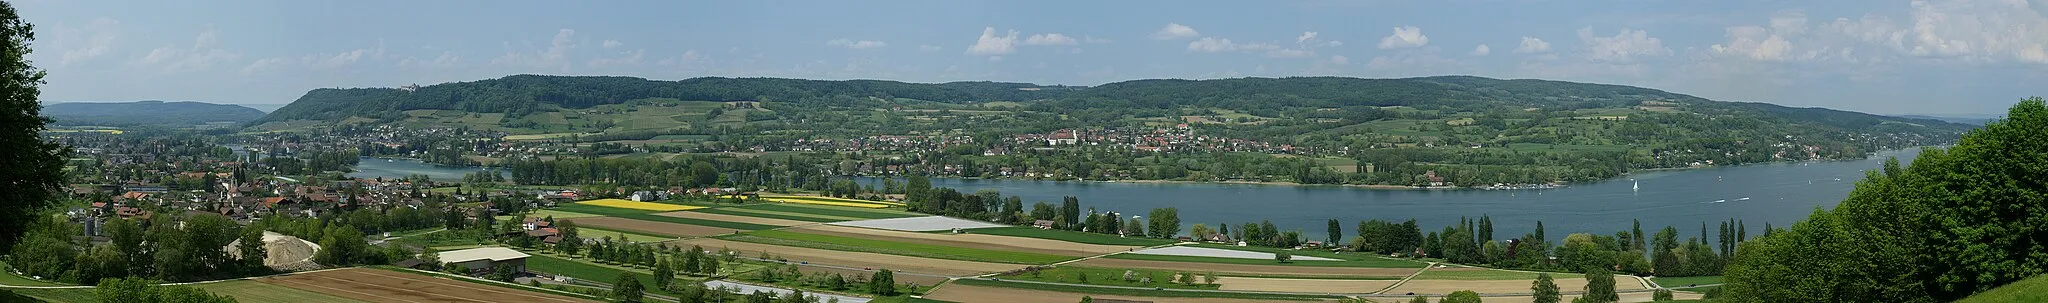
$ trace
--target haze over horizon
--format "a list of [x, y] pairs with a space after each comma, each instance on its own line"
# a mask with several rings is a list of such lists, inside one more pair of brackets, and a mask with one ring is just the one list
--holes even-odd
[[128, 3], [116, 11], [94, 3], [35, 1], [16, 4], [39, 32], [31, 60], [51, 73], [41, 99], [48, 101], [186, 100], [235, 104], [283, 104], [316, 87], [382, 87], [491, 79], [513, 74], [612, 75], [668, 80], [707, 76], [893, 80], [911, 82], [992, 81], [1085, 85], [1137, 79], [1326, 76], [1378, 78], [1460, 75], [1633, 85], [1727, 101], [1751, 101], [1888, 114], [1964, 115], [2000, 112], [2020, 97], [2048, 94], [2036, 87], [2048, 77], [2048, 2], [1970, 0], [1866, 2], [1829, 0], [1788, 3], [1693, 1], [1650, 2], [1466, 1], [1295, 1], [1275, 3], [1083, 2], [995, 3], [991, 2], [855, 3], [803, 1], [764, 3], [635, 3], [631, 5], [581, 5], [528, 1], [365, 1], [333, 3], [210, 1], [199, 3]]

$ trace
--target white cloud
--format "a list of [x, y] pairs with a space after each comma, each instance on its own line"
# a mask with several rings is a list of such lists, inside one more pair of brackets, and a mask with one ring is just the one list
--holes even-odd
[[425, 60], [414, 57], [409, 57], [400, 61], [399, 66], [404, 67], [417, 67], [440, 68], [451, 67], [456, 65], [462, 60], [462, 56], [452, 51], [444, 51], [439, 56], [429, 60]]
[[200, 33], [193, 44], [189, 47], [166, 46], [154, 49], [136, 62], [142, 65], [156, 68], [165, 73], [175, 73], [196, 71], [210, 68], [215, 65], [239, 59], [240, 54], [213, 47], [218, 38], [218, 30], [210, 29]]
[[1007, 35], [1003, 36], [996, 36], [997, 30], [992, 27], [986, 27], [975, 44], [969, 46], [966, 53], [976, 55], [1002, 55], [1009, 54], [1014, 52], [1015, 43], [1017, 42], [1019, 33], [1015, 30], [1008, 31]]
[[1266, 57], [1277, 58], [1308, 58], [1315, 57], [1315, 53], [1313, 52], [1301, 49], [1277, 49], [1266, 52]]
[[618, 66], [630, 66], [639, 64], [644, 60], [645, 52], [644, 48], [632, 51], [624, 52], [616, 57], [597, 58], [589, 60], [586, 66], [595, 67]]
[[1428, 39], [1419, 28], [1411, 26], [1404, 26], [1400, 27], [1395, 27], [1392, 34], [1382, 39], [1378, 46], [1381, 49], [1405, 48], [1425, 46], [1428, 42]]
[[1058, 33], [1050, 33], [1046, 34], [1037, 34], [1029, 36], [1025, 39], [1024, 44], [1029, 45], [1072, 45], [1077, 44], [1076, 40]]
[[711, 62], [710, 57], [694, 49], [686, 51], [678, 57], [663, 59], [655, 63], [658, 65], [667, 66], [678, 66], [684, 68], [699, 68]]
[[1640, 57], [1657, 56], [1663, 56], [1671, 54], [1671, 50], [1663, 46], [1660, 39], [1648, 36], [1646, 31], [1639, 30], [1623, 29], [1614, 36], [1595, 36], [1591, 27], [1585, 27], [1577, 31], [1578, 36], [1590, 51], [1589, 58], [1601, 61], [1625, 62], [1634, 60]]
[[1166, 40], [1188, 38], [1198, 37], [1199, 33], [1193, 28], [1175, 23], [1170, 23], [1150, 36], [1155, 39]]
[[858, 41], [846, 39], [835, 39], [826, 42], [826, 45], [843, 47], [851, 49], [861, 50], [879, 48], [887, 46], [885, 42], [873, 40], [858, 40]]
[[1280, 46], [1275, 44], [1269, 43], [1247, 43], [1238, 45], [1238, 48], [1249, 51], [1257, 51], [1276, 50], [1281, 48]]
[[1490, 47], [1484, 44], [1480, 44], [1468, 53], [1473, 56], [1486, 56], [1490, 53]]
[[1792, 46], [1787, 39], [1763, 27], [1751, 26], [1728, 27], [1725, 32], [1730, 42], [1712, 45], [1708, 48], [1713, 54], [1734, 56], [1766, 61], [1783, 61], [1789, 59], [1788, 54]]
[[1227, 52], [1237, 50], [1237, 46], [1228, 39], [1209, 37], [1204, 37], [1188, 43], [1187, 50], [1191, 52]]
[[1521, 41], [1519, 45], [1513, 52], [1516, 53], [1541, 53], [1550, 52], [1551, 44], [1538, 38], [1528, 37], [1521, 37]]
[[575, 30], [566, 28], [558, 30], [551, 40], [547, 48], [543, 50], [539, 50], [531, 53], [513, 50], [510, 43], [506, 43], [507, 53], [491, 60], [493, 65], [523, 65], [541, 68], [558, 68], [566, 71], [571, 65], [567, 59], [570, 50], [576, 47], [576, 43], [574, 39]]
[[59, 25], [55, 31], [54, 47], [60, 49], [69, 49], [62, 53], [58, 62], [59, 66], [80, 62], [107, 54], [114, 45], [115, 41], [118, 37], [117, 29], [119, 22], [111, 18], [101, 17], [93, 20], [81, 28], [67, 28]]
[[1091, 36], [1084, 36], [1083, 42], [1092, 44], [1113, 43], [1114, 41], [1110, 39], [1093, 37]]
[[1350, 63], [1349, 58], [1341, 55], [1334, 55], [1329, 58], [1331, 63], [1342, 65], [1347, 65]]
[[257, 60], [251, 64], [240, 69], [240, 73], [244, 75], [248, 75], [260, 72], [274, 69], [289, 64], [288, 58], [267, 58], [265, 59]]
[[942, 50], [943, 48], [942, 46], [934, 45], [920, 45], [917, 51], [924, 52], [933, 52]]
[[1298, 43], [1306, 43], [1310, 40], [1315, 39], [1318, 35], [1318, 33], [1313, 31], [1306, 31], [1296, 38]]
[[615, 40], [611, 40], [607, 39], [609, 40], [604, 40], [601, 44], [603, 48], [607, 49], [611, 49], [623, 46], [625, 43]]

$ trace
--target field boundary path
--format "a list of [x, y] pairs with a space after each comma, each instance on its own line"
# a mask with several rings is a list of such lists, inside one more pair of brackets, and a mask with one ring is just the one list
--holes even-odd
[[1440, 263], [1434, 262], [1429, 262], [1423, 269], [1419, 270], [1388, 286], [1378, 291], [1373, 292], [1370, 294], [1380, 294], [1395, 289], [1425, 272], [1436, 267]]

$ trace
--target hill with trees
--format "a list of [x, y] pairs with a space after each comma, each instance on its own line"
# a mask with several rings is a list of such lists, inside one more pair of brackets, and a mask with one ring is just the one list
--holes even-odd
[[1818, 209], [1807, 219], [1788, 228], [1767, 231], [1762, 238], [1742, 243], [1726, 271], [1726, 298], [1736, 302], [1948, 302], [2048, 272], [2048, 216], [2048, 158], [2048, 108], [2038, 96], [2013, 105], [2007, 117], [1965, 134], [1953, 148], [1927, 148], [1905, 168], [1893, 158], [1881, 170], [1868, 172], [1846, 199], [1832, 210]]
[[[915, 83], [869, 80], [832, 81], [764, 78], [695, 78], [669, 82], [627, 77], [515, 75], [497, 79], [397, 88], [319, 89], [251, 124], [259, 131], [330, 125], [466, 129], [593, 144], [604, 155], [690, 152], [832, 150], [831, 146], [801, 146], [887, 136], [974, 138], [945, 142], [890, 159], [851, 158], [847, 169], [919, 163], [965, 168], [954, 171], [924, 170], [937, 176], [988, 177], [1004, 170], [1046, 172], [1056, 179], [1292, 182], [1296, 183], [1408, 185], [1443, 183], [1463, 185], [1571, 182], [1609, 178], [1635, 170], [1789, 161], [1855, 159], [1880, 150], [1949, 143], [1972, 126], [1933, 120], [1882, 116], [1819, 108], [1793, 108], [1764, 103], [1725, 102], [1640, 87], [1539, 80], [1508, 80], [1463, 76], [1381, 79], [1333, 77], [1251, 78], [1201, 80], [1149, 79], [1079, 87], [990, 82]], [[1021, 139], [1063, 131], [1109, 134], [1161, 133], [1185, 129], [1191, 137], [1145, 144], [1171, 144], [1161, 158], [1138, 143], [1092, 144], [1048, 151]], [[1015, 156], [992, 151], [1023, 151]]]
[[167, 126], [189, 126], [220, 122], [236, 124], [252, 121], [265, 115], [262, 111], [238, 105], [180, 101], [175, 102], [155, 101], [136, 101], [132, 102], [69, 102], [43, 105], [43, 114], [54, 119], [57, 125], [128, 126], [144, 125]]

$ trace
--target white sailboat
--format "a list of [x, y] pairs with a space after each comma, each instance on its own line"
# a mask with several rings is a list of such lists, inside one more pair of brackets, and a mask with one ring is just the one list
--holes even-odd
[[1631, 180], [1635, 182], [1632, 186], [1632, 191], [1639, 191], [1640, 189], [1640, 184], [1639, 180]]

